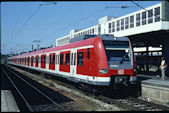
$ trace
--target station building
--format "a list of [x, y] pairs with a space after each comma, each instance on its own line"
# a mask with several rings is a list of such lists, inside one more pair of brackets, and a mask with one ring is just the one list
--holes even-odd
[[69, 43], [69, 41], [72, 37], [73, 38], [87, 34], [108, 34], [112, 34], [117, 37], [126, 36], [130, 36], [139, 34], [144, 33], [161, 30], [169, 30], [169, 3], [165, 2], [162, 2], [160, 3], [146, 8], [117, 18], [112, 16], [106, 16], [102, 18], [100, 18], [98, 22], [100, 24], [84, 29], [74, 29], [70, 31], [70, 34], [56, 39], [56, 46], [57, 46]]
[[[96, 34], [95, 35], [101, 34], [99, 35], [106, 34], [112, 34], [116, 37], [121, 37], [125, 36], [129, 37], [132, 43], [134, 48], [142, 47], [146, 47], [146, 51], [145, 53], [147, 57], [146, 60], [146, 67], [148, 72], [148, 67], [149, 47], [159, 47], [163, 48], [161, 50], [163, 56], [165, 56], [167, 64], [169, 65], [169, 2], [165, 1], [161, 1], [160, 3], [154, 5], [125, 15], [119, 17], [107, 16], [100, 18], [97, 25], [89, 27], [85, 29], [75, 29], [71, 30], [69, 34], [65, 36], [56, 39], [56, 46], [65, 45], [63, 44], [68, 44], [71, 38], [73, 38], [87, 34], [90, 35]], [[169, 73], [169, 69], [168, 67], [168, 72], [166, 73]]]

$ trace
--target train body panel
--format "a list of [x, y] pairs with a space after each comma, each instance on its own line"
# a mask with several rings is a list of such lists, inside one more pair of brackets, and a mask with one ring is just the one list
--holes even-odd
[[134, 60], [132, 48], [131, 43], [128, 38], [118, 38], [107, 36], [96, 36], [91, 38], [83, 40], [82, 40], [65, 45], [33, 52], [11, 57], [8, 59], [8, 63], [15, 65], [40, 71], [47, 73], [49, 73], [55, 76], [60, 76], [68, 79], [69, 80], [76, 82], [81, 82], [94, 85], [109, 86], [110, 84], [119, 83], [127, 83], [132, 81], [136, 81], [136, 76], [134, 72]]

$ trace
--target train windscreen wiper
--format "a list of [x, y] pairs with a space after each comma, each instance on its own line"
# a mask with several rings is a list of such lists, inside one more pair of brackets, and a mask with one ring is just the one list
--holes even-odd
[[121, 65], [125, 60], [129, 60], [129, 56], [126, 54], [122, 59], [120, 62]]

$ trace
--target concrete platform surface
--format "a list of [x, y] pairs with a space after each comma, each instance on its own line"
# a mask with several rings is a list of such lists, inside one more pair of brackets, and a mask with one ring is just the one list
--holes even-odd
[[164, 103], [169, 103], [169, 80], [167, 77], [165, 80], [161, 80], [161, 77], [146, 75], [138, 75], [138, 77], [141, 82], [141, 96], [144, 98], [149, 98], [147, 99], [158, 101]]
[[1, 90], [1, 112], [20, 112], [20, 111], [14, 98], [10, 90]]
[[155, 75], [141, 74], [137, 74], [137, 76], [140, 81], [145, 80], [151, 79], [155, 80], [164, 81], [168, 81], [169, 83], [169, 77], [165, 77], [167, 78], [165, 80], [161, 80], [161, 76], [160, 78], [159, 75]]
[[7, 82], [6, 81], [4, 73], [2, 71], [0, 72], [1, 76], [0, 75], [1, 79], [1, 112], [20, 112], [20, 111], [14, 97], [13, 96], [13, 95], [9, 86]]
[[155, 86], [164, 87], [169, 88], [169, 80], [160, 80], [148, 79], [149, 80], [144, 80], [143, 79], [142, 84], [147, 84]]

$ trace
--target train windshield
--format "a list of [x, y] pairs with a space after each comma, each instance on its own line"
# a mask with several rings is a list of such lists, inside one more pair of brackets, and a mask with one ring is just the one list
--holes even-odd
[[103, 41], [104, 46], [105, 48], [106, 54], [108, 61], [126, 61], [130, 60], [129, 44], [129, 42], [127, 41]]
[[126, 60], [130, 60], [128, 53], [127, 54], [125, 50], [106, 50], [106, 53], [108, 61], [114, 61], [119, 60], [117, 61]]

